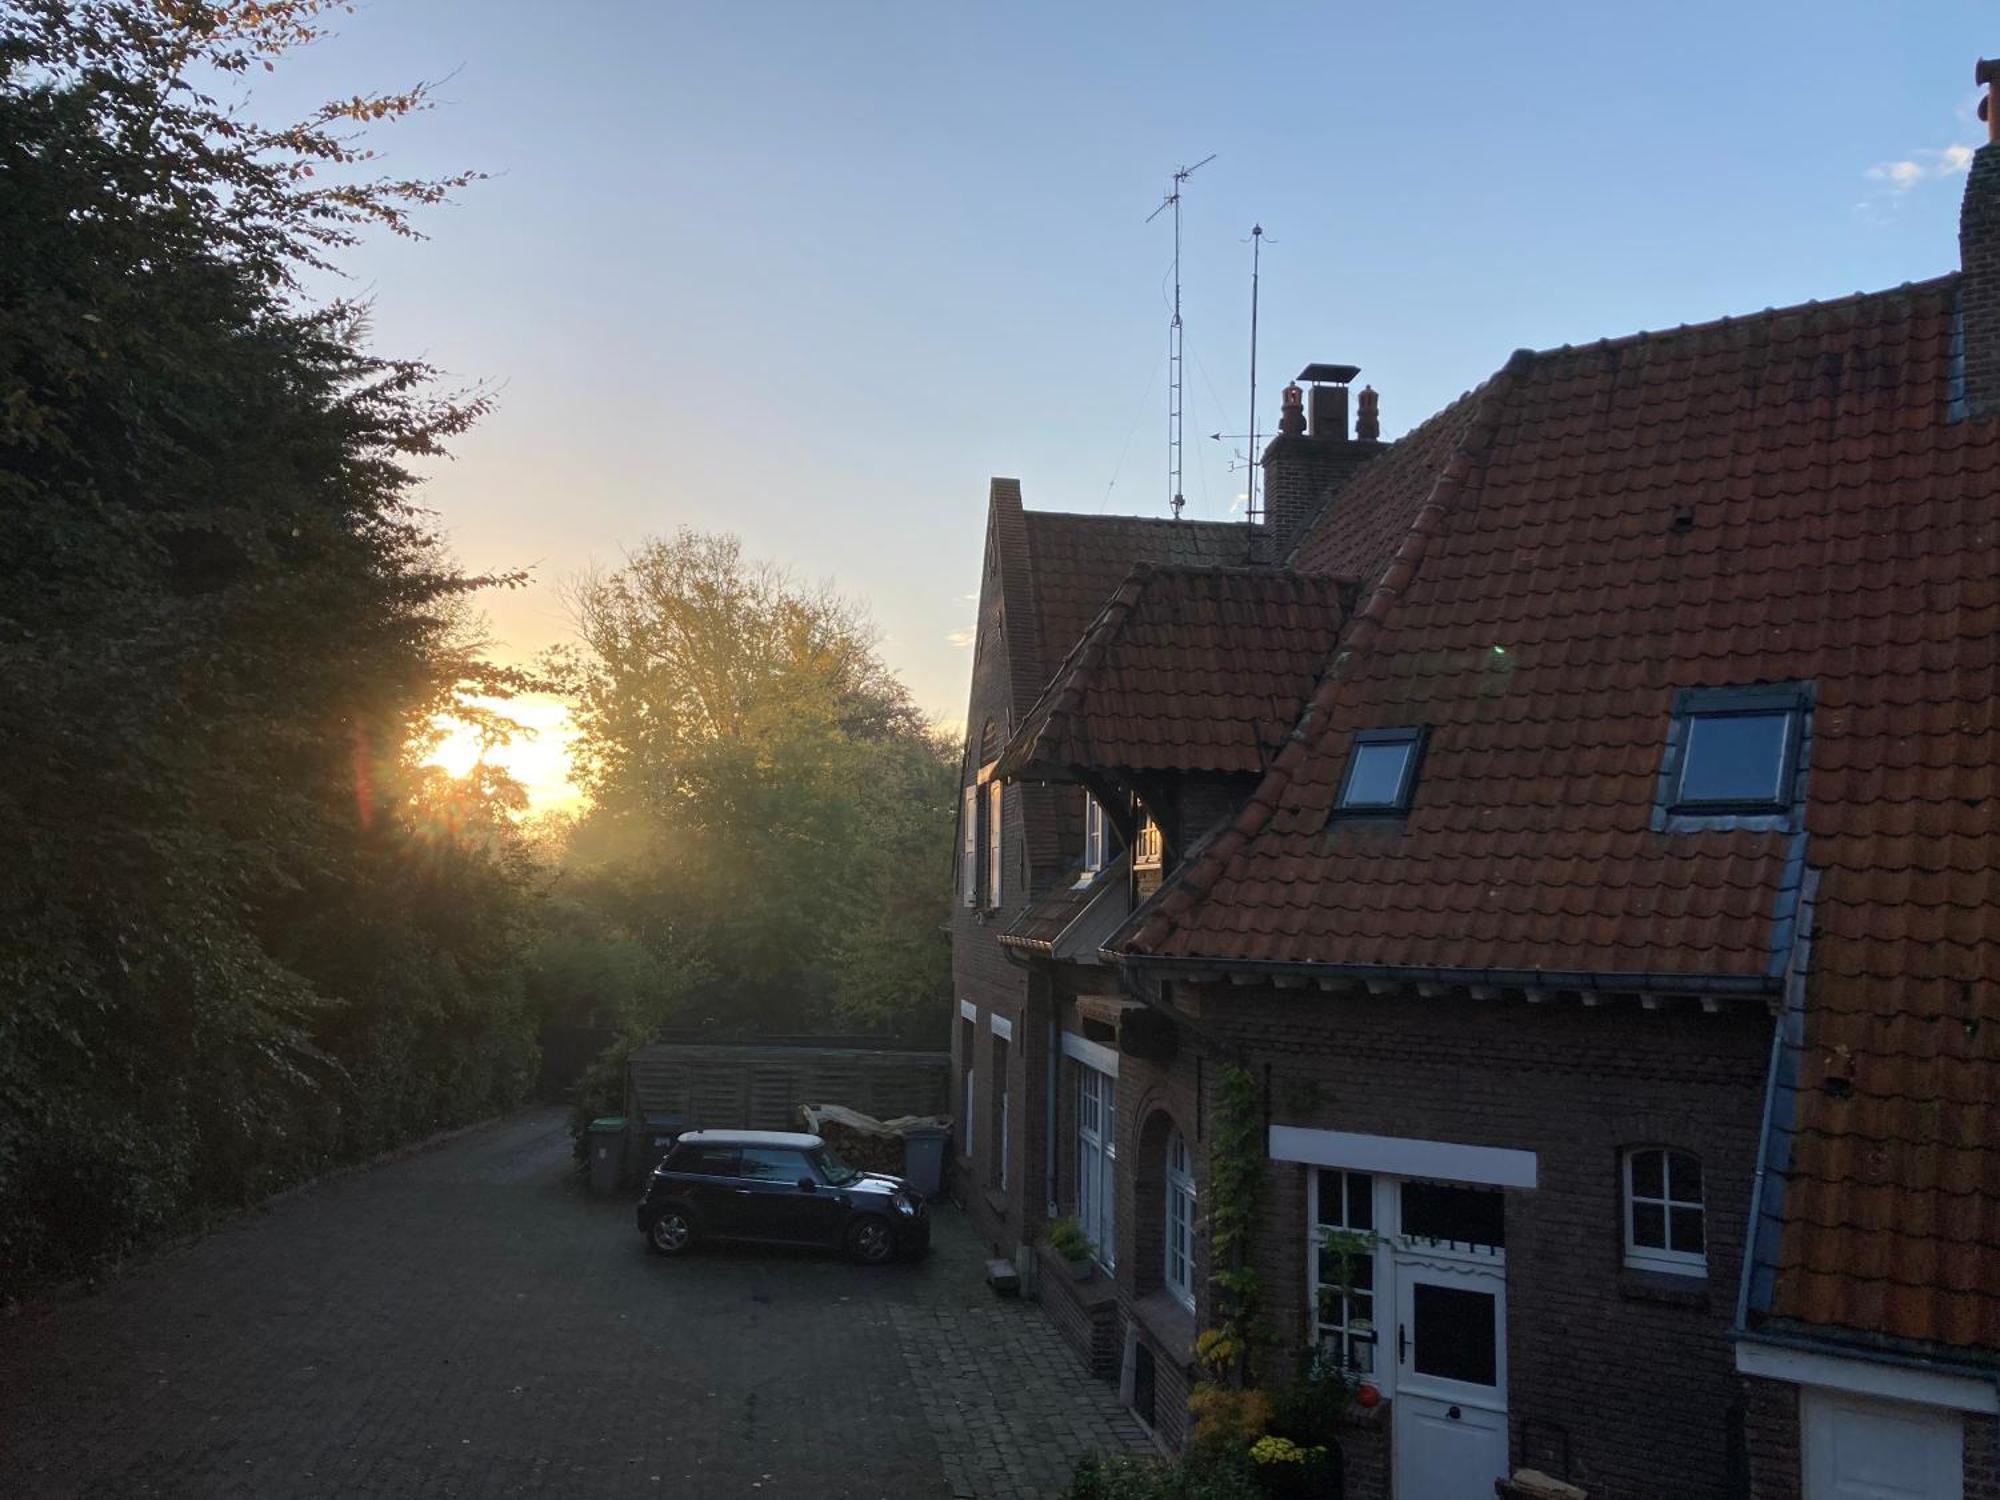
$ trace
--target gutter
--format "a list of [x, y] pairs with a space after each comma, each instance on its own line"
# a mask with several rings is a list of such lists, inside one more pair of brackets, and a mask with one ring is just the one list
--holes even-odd
[[1707, 974], [1692, 972], [1648, 973], [1322, 963], [1318, 962], [1208, 958], [1126, 953], [1105, 949], [1104, 957], [1139, 968], [1269, 976], [1294, 975], [1303, 977], [1493, 985], [1497, 988], [1579, 989], [1606, 992], [1649, 990], [1719, 993], [1766, 997], [1784, 992], [1784, 975]]

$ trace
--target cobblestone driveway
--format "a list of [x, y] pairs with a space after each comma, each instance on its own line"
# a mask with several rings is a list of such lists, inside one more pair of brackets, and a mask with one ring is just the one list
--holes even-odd
[[803, 1251], [705, 1251], [673, 1264], [645, 1254], [625, 1200], [593, 1201], [567, 1178], [568, 1139], [562, 1115], [543, 1110], [307, 1191], [85, 1296], [0, 1320], [0, 1495], [1037, 1496], [1055, 1491], [1079, 1454], [1145, 1444], [1106, 1386], [1088, 1379], [1032, 1305], [996, 1302], [982, 1287], [979, 1248], [955, 1212], [940, 1213], [935, 1253], [923, 1264], [868, 1271]]

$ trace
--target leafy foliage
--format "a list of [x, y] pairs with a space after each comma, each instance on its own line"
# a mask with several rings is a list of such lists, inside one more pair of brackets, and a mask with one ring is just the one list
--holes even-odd
[[412, 234], [411, 212], [463, 183], [374, 180], [353, 128], [425, 107], [424, 90], [335, 101], [294, 125], [270, 129], [203, 92], [264, 69], [318, 32], [321, 3], [0, 0], [0, 511], [8, 520], [0, 561], [1, 786], [0, 1005], [0, 1275], [75, 1266], [339, 1160], [508, 1105], [530, 1085], [535, 1039], [520, 972], [536, 875], [505, 814], [519, 792], [496, 778], [455, 784], [417, 765], [413, 748], [433, 714], [472, 692], [503, 695], [524, 681], [479, 663], [465, 608], [470, 593], [497, 582], [458, 571], [410, 500], [409, 459], [439, 452], [486, 404], [437, 394], [430, 369], [369, 354], [361, 308], [305, 301], [301, 280], [371, 225]]
[[641, 546], [620, 569], [578, 580], [570, 595], [582, 645], [555, 658], [550, 670], [573, 698], [579, 731], [577, 773], [594, 800], [571, 837], [569, 866], [582, 902], [686, 982], [657, 992], [648, 1023], [719, 1027], [740, 1034], [868, 1029], [934, 1034], [942, 1027], [949, 952], [943, 939], [955, 787], [951, 748], [929, 727], [876, 653], [874, 634], [858, 609], [824, 589], [803, 588], [777, 567], [745, 559], [736, 537], [685, 531]]
[[1257, 1500], [1265, 1493], [1256, 1480], [1250, 1462], [1241, 1451], [1227, 1453], [1200, 1449], [1175, 1461], [1125, 1456], [1086, 1459], [1078, 1465], [1063, 1500]]

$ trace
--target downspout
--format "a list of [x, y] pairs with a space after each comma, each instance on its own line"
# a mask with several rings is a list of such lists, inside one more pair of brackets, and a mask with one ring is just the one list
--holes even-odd
[[1052, 1002], [1049, 1015], [1045, 1099], [1045, 1199], [1046, 1217], [1051, 1221], [1058, 1217], [1056, 1184], [1057, 1145], [1056, 1141], [1057, 1113], [1058, 1062], [1060, 1043], [1060, 1023]]

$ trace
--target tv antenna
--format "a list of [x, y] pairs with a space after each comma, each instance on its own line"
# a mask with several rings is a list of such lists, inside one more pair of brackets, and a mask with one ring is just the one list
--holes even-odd
[[1261, 244], [1264, 233], [1260, 224], [1254, 224], [1251, 233], [1253, 256], [1249, 364], [1249, 427], [1245, 508], [1246, 523], [1255, 526], [1259, 520], [1257, 486], [1259, 467], [1259, 456], [1257, 450], [1257, 420], [1258, 410], [1256, 401], [1259, 291]]
[[1181, 206], [1183, 185], [1195, 171], [1217, 158], [1213, 153], [1195, 164], [1178, 167], [1172, 176], [1172, 187], [1161, 204], [1145, 220], [1149, 224], [1171, 206], [1174, 226], [1173, 296], [1169, 354], [1169, 501], [1174, 519], [1178, 519], [1184, 506], [1182, 425], [1184, 384], [1183, 375], [1184, 328], [1181, 307], [1181, 247], [1182, 235]]

